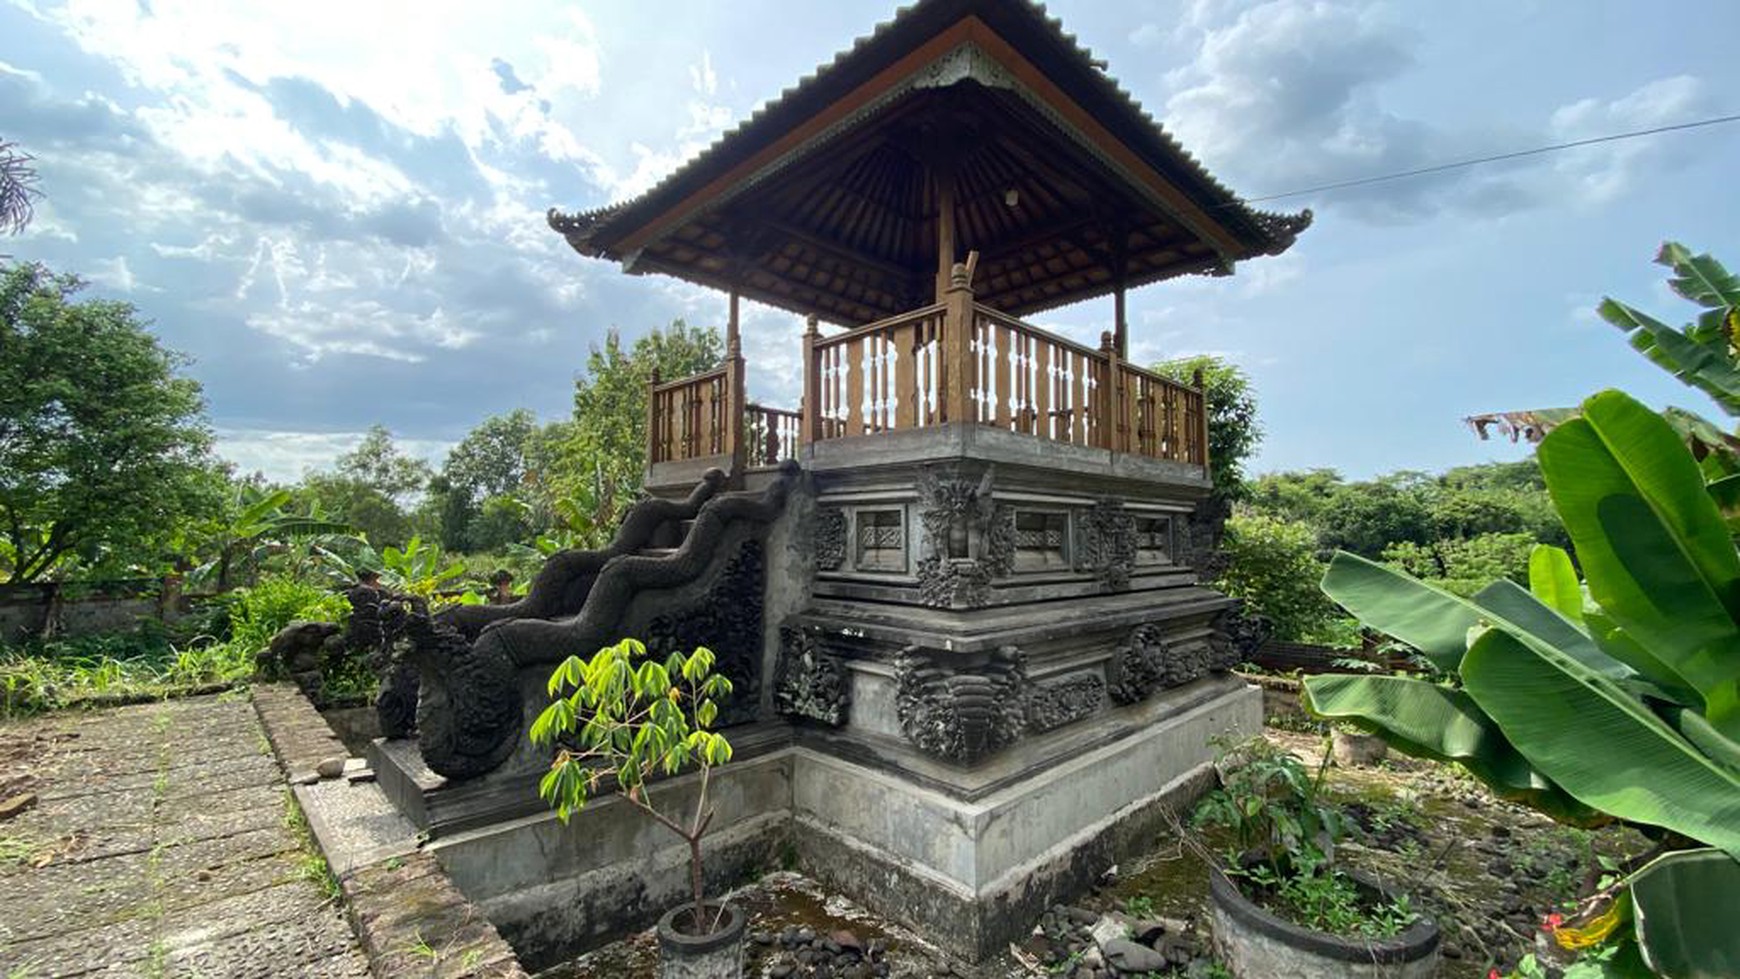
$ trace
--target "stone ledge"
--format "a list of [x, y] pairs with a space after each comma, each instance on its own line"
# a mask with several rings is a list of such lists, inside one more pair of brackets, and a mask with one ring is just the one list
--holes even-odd
[[[316, 842], [340, 882], [351, 927], [369, 959], [371, 973], [381, 979], [413, 976], [446, 979], [523, 979], [526, 975], [514, 952], [483, 913], [456, 888], [435, 857], [421, 851], [415, 831], [375, 784], [332, 780], [292, 788]], [[322, 758], [348, 754], [337, 736], [300, 690], [289, 684], [266, 684], [253, 688], [254, 706], [277, 760], [288, 778], [312, 771]]]

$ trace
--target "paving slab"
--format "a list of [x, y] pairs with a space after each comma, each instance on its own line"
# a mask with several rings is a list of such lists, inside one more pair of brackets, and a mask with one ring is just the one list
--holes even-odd
[[358, 977], [369, 976], [369, 963], [336, 898], [316, 879], [287, 816], [292, 797], [251, 703], [230, 694], [43, 717], [0, 724], [0, 787], [37, 793], [39, 804], [0, 826], [0, 975], [57, 976]]

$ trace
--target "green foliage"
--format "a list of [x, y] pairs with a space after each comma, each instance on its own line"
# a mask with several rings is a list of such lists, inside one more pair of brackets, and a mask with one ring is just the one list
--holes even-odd
[[349, 605], [342, 595], [303, 581], [287, 577], [268, 577], [252, 587], [237, 590], [229, 599], [230, 642], [244, 654], [250, 657], [268, 646], [272, 638], [289, 623], [299, 620], [343, 623], [348, 617]]
[[1604, 319], [1628, 334], [1629, 343], [1650, 360], [1689, 385], [1706, 392], [1728, 415], [1740, 415], [1740, 357], [1735, 346], [1735, 336], [1740, 333], [1740, 280], [1708, 254], [1694, 256], [1683, 244], [1664, 242], [1654, 261], [1673, 270], [1669, 285], [1679, 295], [1705, 309], [1695, 322], [1675, 329], [1622, 302], [1605, 297], [1597, 310]]
[[585, 374], [575, 381], [574, 420], [559, 451], [560, 460], [549, 483], [555, 497], [572, 497], [589, 494], [594, 498], [594, 523], [610, 527], [639, 494], [646, 464], [646, 424], [648, 383], [655, 371], [663, 380], [673, 380], [715, 368], [724, 356], [721, 338], [714, 328], [691, 328], [679, 319], [665, 329], [647, 333], [625, 351], [620, 336], [611, 330], [602, 347], [593, 347]]
[[[571, 655], [553, 671], [547, 687], [552, 701], [534, 723], [529, 734], [534, 744], [559, 747], [550, 769], [540, 780], [539, 791], [564, 823], [609, 781], [613, 790], [689, 843], [694, 910], [698, 920], [703, 903], [700, 841], [713, 817], [707, 793], [711, 768], [730, 761], [733, 749], [725, 737], [710, 730], [718, 715], [718, 702], [733, 692], [730, 680], [713, 672], [715, 655], [703, 646], [688, 654], [672, 653], [663, 663], [648, 657], [644, 643], [626, 638], [586, 659]], [[693, 767], [702, 773], [692, 814], [686, 817], [654, 806], [648, 783], [657, 776], [674, 776]]]
[[1318, 542], [1323, 548], [1344, 550], [1374, 558], [1380, 555], [1386, 546], [1405, 542], [1423, 544], [1434, 539], [1434, 521], [1423, 492], [1415, 486], [1400, 486], [1388, 480], [1343, 485], [1329, 497], [1319, 515]]
[[256, 580], [262, 566], [274, 555], [288, 549], [292, 544], [308, 537], [355, 533], [351, 525], [310, 514], [288, 512], [292, 491], [280, 488], [271, 489], [246, 482], [232, 485], [229, 500], [221, 517], [211, 522], [200, 550], [212, 556], [190, 576], [196, 581], [210, 581], [221, 592], [231, 587], [236, 571], [245, 571], [249, 580]]
[[1192, 825], [1230, 829], [1238, 848], [1228, 856], [1224, 870], [1304, 927], [1341, 934], [1386, 938], [1399, 932], [1416, 918], [1405, 898], [1375, 905], [1365, 900], [1355, 882], [1332, 866], [1332, 853], [1346, 826], [1339, 808], [1321, 799], [1320, 790], [1329, 759], [1313, 775], [1297, 757], [1260, 737], [1235, 747], [1220, 762], [1221, 785], [1202, 799], [1193, 813]]
[[1152, 371], [1179, 383], [1190, 384], [1197, 370], [1202, 371], [1208, 422], [1208, 444], [1211, 475], [1217, 495], [1226, 500], [1241, 500], [1248, 492], [1242, 467], [1263, 437], [1257, 417], [1257, 402], [1248, 377], [1240, 367], [1210, 354], [1161, 362], [1153, 366]]
[[468, 541], [470, 548], [475, 551], [493, 552], [501, 550], [510, 544], [522, 542], [532, 536], [531, 507], [514, 496], [493, 496], [484, 501], [476, 517], [470, 523]]
[[1323, 570], [1316, 558], [1316, 539], [1309, 526], [1261, 515], [1236, 515], [1228, 521], [1223, 546], [1229, 564], [1217, 585], [1229, 595], [1245, 600], [1247, 612], [1267, 617], [1277, 639], [1299, 640], [1328, 626], [1333, 610], [1316, 584]]
[[388, 546], [376, 552], [366, 541], [355, 538], [343, 538], [333, 541], [330, 546], [316, 548], [321, 568], [335, 588], [346, 588], [358, 581], [358, 574], [365, 569], [380, 573], [382, 586], [391, 591], [434, 602], [441, 592], [455, 587], [466, 572], [465, 564], [445, 554], [439, 544], [424, 542], [419, 536], [411, 536], [403, 548]]
[[1579, 415], [1548, 434], [1538, 453], [1547, 486], [1578, 551], [1587, 581], [1588, 601], [1578, 603], [1567, 556], [1545, 553], [1531, 561], [1531, 592], [1503, 580], [1466, 600], [1347, 555], [1337, 555], [1324, 588], [1369, 625], [1415, 645], [1454, 675], [1461, 688], [1398, 677], [1311, 677], [1304, 680], [1308, 706], [1321, 716], [1359, 721], [1405, 752], [1457, 760], [1503, 795], [1530, 803], [1563, 820], [1607, 818], [1673, 831], [1710, 848], [1630, 881], [1634, 906], [1644, 880], [1676, 922], [1653, 932], [1640, 912], [1633, 932], [1647, 959], [1656, 964], [1682, 957], [1697, 967], [1662, 974], [1719, 974], [1740, 957], [1740, 937], [1720, 922], [1709, 882], [1731, 880], [1740, 851], [1740, 601], [1740, 556], [1718, 506], [1704, 490], [1701, 470], [1670, 423], [1618, 391], [1588, 398]]
[[1383, 560], [1418, 578], [1430, 581], [1458, 595], [1470, 596], [1497, 578], [1507, 578], [1521, 583], [1527, 580], [1530, 556], [1538, 541], [1528, 533], [1483, 533], [1472, 537], [1440, 539], [1426, 545], [1404, 542], [1386, 547], [1382, 554]]
[[128, 303], [74, 299], [82, 284], [76, 277], [52, 274], [41, 265], [0, 266], [0, 536], [0, 577], [21, 582], [66, 575], [70, 563], [119, 569], [130, 567], [162, 568], [177, 531], [188, 520], [219, 507], [199, 384], [177, 374], [181, 358], [161, 347]]

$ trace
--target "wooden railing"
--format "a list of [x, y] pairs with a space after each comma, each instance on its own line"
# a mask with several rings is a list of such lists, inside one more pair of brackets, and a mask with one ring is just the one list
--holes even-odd
[[678, 380], [661, 383], [655, 375], [649, 393], [648, 427], [649, 463], [671, 462], [722, 454], [731, 451], [726, 420], [737, 414], [730, 410], [731, 364]]
[[816, 405], [811, 440], [936, 425], [945, 419], [941, 399], [943, 353], [941, 344], [947, 306], [936, 304], [823, 338], [812, 330], [806, 337], [806, 403]]
[[787, 459], [796, 457], [800, 443], [801, 412], [768, 407], [752, 403], [746, 406], [744, 434], [744, 443], [746, 451], [746, 464], [751, 467], [764, 467], [775, 466]]
[[945, 301], [823, 338], [813, 318], [804, 337], [804, 402], [797, 412], [746, 404], [742, 357], [734, 354], [718, 369], [664, 384], [654, 378], [649, 397], [649, 460], [652, 464], [728, 454], [733, 471], [794, 458], [802, 445], [824, 440], [969, 421], [1049, 440], [1174, 461], [1206, 469], [1208, 462], [1206, 417], [1200, 373], [1186, 386], [1124, 361], [1106, 332], [1098, 349], [1076, 343], [974, 301], [963, 266], [957, 265]]

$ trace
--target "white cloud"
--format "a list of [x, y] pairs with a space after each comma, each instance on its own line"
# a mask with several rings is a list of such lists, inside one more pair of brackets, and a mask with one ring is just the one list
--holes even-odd
[[[220, 428], [215, 433], [218, 454], [236, 465], [240, 473], [262, 472], [269, 480], [284, 483], [296, 482], [308, 471], [330, 468], [338, 456], [356, 447], [365, 438], [366, 432], [310, 432]], [[394, 443], [400, 450], [437, 465], [455, 443], [439, 440], [395, 438]]]

